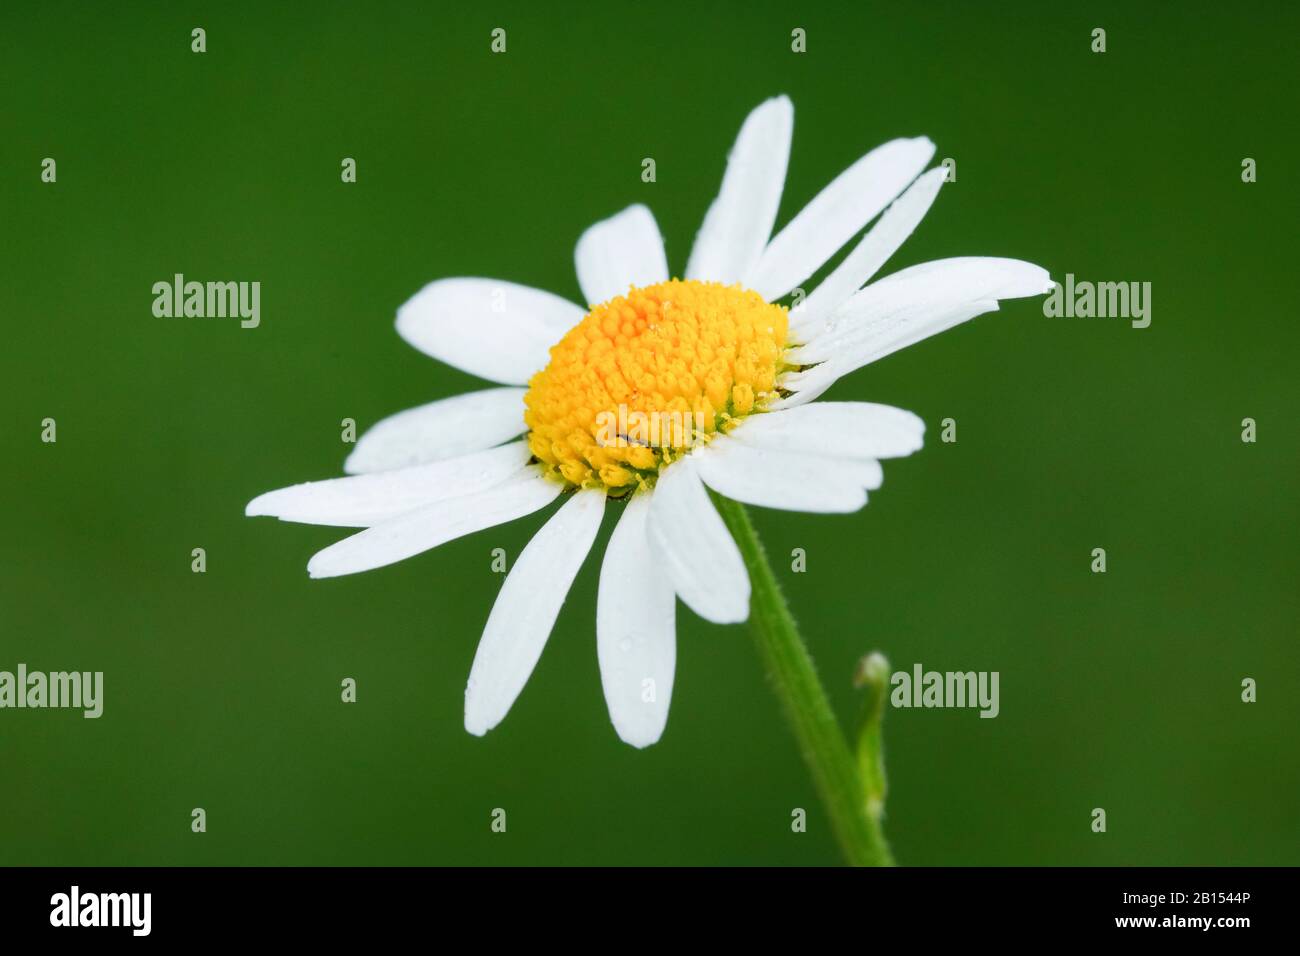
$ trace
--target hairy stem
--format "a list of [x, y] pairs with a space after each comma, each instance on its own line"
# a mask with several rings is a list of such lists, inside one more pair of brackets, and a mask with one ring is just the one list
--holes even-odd
[[877, 817], [867, 813], [866, 797], [855, 760], [833, 713], [813, 663], [779, 587], [763, 547], [743, 505], [718, 496], [716, 506], [737, 543], [749, 573], [753, 592], [750, 620], [755, 641], [773, 687], [780, 700], [823, 803], [831, 819], [835, 836], [847, 861], [852, 865], [869, 866], [894, 865]]

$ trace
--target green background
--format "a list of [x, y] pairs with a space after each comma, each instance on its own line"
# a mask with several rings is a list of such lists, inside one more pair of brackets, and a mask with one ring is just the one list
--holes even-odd
[[[545, 514], [477, 534], [396, 566], [345, 579], [309, 581], [304, 563], [342, 531], [242, 518], [243, 505], [262, 490], [341, 473], [340, 427], [482, 385], [408, 348], [393, 331], [394, 309], [434, 277], [487, 274], [579, 297], [571, 253], [583, 228], [635, 201], [651, 205], [679, 273], [743, 117], [761, 99], [785, 91], [796, 104], [795, 139], [779, 224], [864, 151], [894, 136], [929, 134], [958, 174], [888, 270], [948, 255], [1013, 255], [1083, 279], [1152, 282], [1151, 328], [1116, 319], [1048, 318], [1028, 299], [883, 360], [834, 387], [828, 398], [883, 401], [917, 411], [930, 426], [923, 452], [886, 465], [886, 484], [857, 515], [754, 514], [839, 713], [848, 721], [858, 708], [849, 677], [860, 654], [881, 648], [897, 668], [1000, 671], [1001, 716], [981, 721], [972, 710], [890, 710], [885, 727], [891, 787], [886, 827], [900, 861], [912, 864], [1298, 864], [1296, 366], [1300, 336], [1288, 290], [1295, 270], [1294, 4], [1090, 4], [1052, 13], [1038, 4], [491, 4], [466, 13], [427, 4], [6, 3], [0, 16], [0, 194], [3, 198], [0, 669], [104, 670], [105, 715], [95, 722], [70, 711], [0, 711], [0, 862], [15, 864], [825, 864], [839, 859], [827, 823], [744, 627], [710, 626], [679, 607], [677, 686], [663, 742], [641, 753], [618, 742], [604, 710], [594, 646], [595, 572], [611, 520], [579, 577], [536, 672], [505, 723], [481, 740], [461, 729], [464, 680], [501, 577], [489, 569], [493, 547], [516, 556]], [[151, 285], [178, 272], [195, 279], [261, 281], [263, 322], [153, 318]], [[489, 30], [507, 28], [508, 53], [489, 53]], [[1108, 573], [1089, 573], [1092, 548], [1108, 549]], [[342, 157], [358, 159], [358, 183], [340, 183]], [[938, 441], [942, 418], [957, 419], [958, 443]], [[207, 809], [208, 833], [190, 833], [192, 807]], [[58, 420], [57, 445], [38, 440], [44, 417]], [[340, 703], [342, 678], [358, 680], [358, 703]], [[1258, 680], [1258, 703], [1240, 702], [1241, 679]], [[790, 832], [794, 807], [808, 808], [808, 833]], [[190, 573], [193, 547], [207, 549], [208, 573]], [[807, 54], [790, 52], [791, 28], [807, 30]], [[1090, 832], [1092, 808], [1107, 809], [1108, 833]], [[57, 184], [39, 182], [45, 156], [57, 158]], [[1241, 182], [1242, 157], [1257, 159], [1259, 182]], [[1258, 443], [1239, 440], [1245, 416], [1258, 420]], [[194, 26], [207, 29], [207, 53], [189, 51]], [[807, 573], [789, 572], [794, 547], [807, 549]], [[507, 809], [508, 833], [489, 832], [495, 807]], [[1108, 30], [1107, 53], [1089, 51], [1096, 26]], [[657, 183], [640, 181], [642, 158], [657, 160]]]

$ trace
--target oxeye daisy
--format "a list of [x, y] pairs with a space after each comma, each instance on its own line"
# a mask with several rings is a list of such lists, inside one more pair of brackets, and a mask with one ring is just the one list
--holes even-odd
[[[750, 615], [752, 562], [731, 534], [746, 518], [739, 508], [724, 522], [706, 488], [733, 502], [807, 512], [852, 512], [882, 483], [881, 460], [910, 454], [922, 447], [924, 424], [911, 411], [863, 402], [814, 402], [838, 377], [998, 306], [998, 300], [1046, 293], [1052, 282], [1039, 266], [1004, 258], [955, 258], [929, 262], [867, 284], [918, 224], [944, 183], [944, 169], [925, 170], [935, 151], [927, 138], [897, 139], [874, 149], [845, 170], [773, 237], [791, 143], [794, 109], [786, 96], [761, 103], [746, 119], [729, 156], [719, 194], [708, 210], [680, 280], [671, 277], [662, 239], [650, 210], [638, 204], [590, 227], [576, 243], [576, 270], [587, 309], [550, 293], [490, 278], [449, 278], [430, 283], [398, 310], [397, 331], [425, 354], [498, 385], [400, 412], [371, 427], [345, 462], [346, 477], [295, 485], [256, 497], [245, 513], [308, 523], [365, 528], [316, 554], [307, 565], [311, 577], [326, 578], [374, 569], [561, 502], [513, 564], [487, 619], [465, 690], [465, 728], [480, 736], [503, 720], [535, 667], [572, 583], [590, 551], [606, 510], [618, 518], [600, 566], [595, 632], [604, 695], [617, 736], [638, 748], [657, 742], [665, 729], [674, 678], [676, 600], [712, 623], [742, 622]], [[779, 303], [873, 221], [877, 220], [845, 258], [792, 310]]]

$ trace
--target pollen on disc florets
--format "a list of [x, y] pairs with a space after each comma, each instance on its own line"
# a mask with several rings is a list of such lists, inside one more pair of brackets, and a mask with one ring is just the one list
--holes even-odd
[[606, 489], [615, 496], [653, 483], [660, 468], [762, 406], [774, 396], [787, 334], [787, 311], [745, 288], [691, 280], [673, 280], [637, 289], [596, 306], [551, 349], [549, 365], [532, 377], [525, 400], [529, 447], [547, 474], [574, 486]]

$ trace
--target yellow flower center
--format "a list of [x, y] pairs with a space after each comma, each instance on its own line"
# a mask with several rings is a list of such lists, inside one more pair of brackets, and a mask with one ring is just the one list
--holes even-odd
[[787, 309], [769, 304], [757, 293], [740, 287], [692, 280], [673, 280], [638, 289], [596, 306], [550, 350], [549, 365], [532, 377], [525, 400], [529, 447], [548, 474], [571, 485], [605, 489], [616, 495], [653, 484], [660, 468], [762, 406], [774, 396], [787, 334]]

